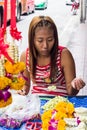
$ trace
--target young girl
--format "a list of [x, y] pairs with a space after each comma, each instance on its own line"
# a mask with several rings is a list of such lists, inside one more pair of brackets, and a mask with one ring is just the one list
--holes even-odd
[[[20, 93], [18, 94], [24, 95], [28, 94], [30, 90], [30, 86], [31, 87], [31, 92], [32, 94], [45, 95], [57, 95], [63, 96], [72, 95], [76, 95], [79, 91], [79, 90], [85, 86], [85, 84], [83, 80], [79, 78], [76, 78], [75, 65], [74, 60], [70, 52], [67, 48], [59, 46], [57, 28], [54, 22], [50, 17], [46, 16], [37, 16], [33, 18], [30, 24], [28, 36], [29, 42], [29, 47], [26, 51], [22, 53], [21, 57], [21, 61], [24, 61], [26, 64], [26, 69], [23, 74], [23, 78], [24, 76], [26, 79], [26, 83], [22, 90], [17, 92]], [[30, 85], [32, 81], [32, 88]]]

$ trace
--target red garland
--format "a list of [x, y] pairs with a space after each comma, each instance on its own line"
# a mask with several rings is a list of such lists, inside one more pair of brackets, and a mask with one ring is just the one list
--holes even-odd
[[4, 5], [4, 10], [3, 21], [3, 25], [0, 29], [0, 39], [3, 39], [4, 41], [4, 35], [6, 31], [7, 21], [7, 0], [5, 0]]
[[16, 9], [16, 0], [11, 0], [11, 20], [10, 33], [13, 38], [17, 40], [21, 39], [22, 38], [21, 34], [22, 33], [18, 31], [16, 25], [16, 13], [15, 15]]
[[0, 59], [2, 54], [3, 55], [13, 64], [14, 64], [14, 61], [13, 60], [9, 55], [7, 51], [7, 50], [9, 47], [9, 45], [4, 43], [3, 39], [0, 39]]
[[4, 25], [3, 23], [4, 31], [6, 31], [7, 21], [7, 0], [4, 0], [4, 14], [3, 19]]
[[15, 28], [11, 27], [10, 29], [10, 33], [13, 38], [17, 40], [20, 40], [22, 38], [21, 34], [22, 33], [18, 31], [17, 28]]
[[2, 54], [3, 55], [13, 64], [15, 62], [13, 60], [9, 55], [7, 51], [7, 50], [9, 46], [9, 45], [4, 43], [4, 36], [6, 31], [7, 21], [7, 0], [5, 0], [4, 3], [4, 12], [3, 23], [4, 21], [2, 28], [0, 28], [0, 59]]

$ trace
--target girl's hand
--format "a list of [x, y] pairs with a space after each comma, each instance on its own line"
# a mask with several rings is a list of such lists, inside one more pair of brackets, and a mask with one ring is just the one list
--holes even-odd
[[71, 84], [74, 89], [78, 90], [82, 89], [85, 85], [85, 82], [80, 78], [76, 78], [72, 80]]
[[22, 89], [17, 91], [17, 93], [24, 96], [28, 94], [29, 92], [29, 87], [28, 86], [24, 86], [24, 88]]

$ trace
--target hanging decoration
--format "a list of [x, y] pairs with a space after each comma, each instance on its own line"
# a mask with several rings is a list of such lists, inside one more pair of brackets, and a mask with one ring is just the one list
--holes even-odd
[[15, 8], [16, 10], [16, 0], [11, 0], [11, 19], [10, 32], [11, 35], [14, 39], [19, 40], [22, 38], [21, 34], [22, 33], [17, 30], [16, 21], [16, 16], [15, 12], [16, 14]]
[[4, 11], [3, 24], [1, 28], [0, 29], [0, 108], [2, 108], [7, 106], [12, 103], [12, 96], [10, 91], [8, 90], [11, 89], [17, 90], [22, 89], [23, 85], [25, 84], [25, 80], [21, 75], [25, 69], [26, 67], [25, 68], [25, 63], [23, 62], [19, 62], [19, 57], [18, 48], [16, 44], [15, 45], [15, 40], [18, 40], [22, 38], [21, 34], [22, 33], [17, 30], [16, 21], [16, 0], [10, 0], [11, 10], [11, 16], [10, 20], [11, 18], [10, 29], [10, 34], [13, 40], [13, 42], [8, 43], [6, 38], [5, 40], [6, 33], [7, 29], [6, 31], [7, 23], [7, 4], [8, 0], [4, 0]]
[[7, 51], [7, 50], [9, 46], [9, 45], [4, 43], [4, 37], [6, 33], [7, 19], [7, 0], [5, 0], [4, 5], [4, 12], [3, 23], [4, 21], [3, 25], [0, 29], [0, 58], [2, 54], [3, 55], [12, 63], [14, 63], [14, 62], [10, 56], [9, 55]]

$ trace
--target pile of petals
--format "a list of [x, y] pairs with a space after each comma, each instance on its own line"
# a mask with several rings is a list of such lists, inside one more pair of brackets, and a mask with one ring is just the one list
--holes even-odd
[[41, 117], [42, 121], [42, 129], [45, 130], [65, 130], [66, 126], [66, 122], [65, 122], [64, 118], [73, 118], [74, 116], [74, 111], [75, 113], [74, 106], [71, 102], [60, 101], [62, 102], [58, 102], [55, 106], [54, 109], [51, 109], [44, 112]]
[[10, 118], [7, 116], [3, 117], [0, 117], [0, 126], [3, 126], [7, 128], [19, 128], [21, 125], [21, 121], [11, 118]]

